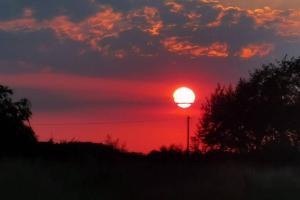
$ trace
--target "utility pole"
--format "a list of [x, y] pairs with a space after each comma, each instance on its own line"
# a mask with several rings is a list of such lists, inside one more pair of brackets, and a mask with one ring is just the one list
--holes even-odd
[[187, 146], [186, 151], [188, 155], [189, 153], [189, 149], [190, 143], [189, 145], [190, 141], [190, 116], [187, 116]]
[[[185, 109], [189, 108], [194, 102], [196, 97], [194, 92], [190, 89], [186, 87], [183, 87], [179, 88], [173, 93], [174, 101], [180, 108]], [[189, 156], [190, 148], [189, 150], [190, 142], [190, 117], [191, 116], [187, 115], [187, 143], [186, 152]]]

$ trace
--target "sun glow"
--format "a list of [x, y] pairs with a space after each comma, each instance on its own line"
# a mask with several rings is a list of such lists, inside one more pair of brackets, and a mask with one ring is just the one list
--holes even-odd
[[195, 98], [195, 93], [190, 89], [186, 87], [183, 87], [176, 89], [174, 93], [173, 94], [174, 101], [179, 107], [184, 108], [188, 108], [194, 103], [196, 96]]

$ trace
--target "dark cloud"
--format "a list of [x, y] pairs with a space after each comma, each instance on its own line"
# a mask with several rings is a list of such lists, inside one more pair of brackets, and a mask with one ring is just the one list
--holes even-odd
[[77, 21], [82, 19], [94, 13], [99, 9], [93, 1], [89, 0], [63, 0], [55, 1], [25, 0], [0, 0], [0, 19], [5, 20], [10, 19], [17, 18], [21, 17], [24, 13], [24, 9], [32, 9], [33, 15], [39, 20], [51, 19], [52, 18], [59, 15], [69, 15], [72, 19]]
[[[149, 76], [157, 76], [177, 70], [182, 70], [184, 74], [187, 68], [197, 73], [204, 71], [220, 73], [227, 71], [234, 73], [233, 67], [227, 67], [237, 63], [248, 70], [252, 68], [246, 61], [253, 59], [258, 63], [286, 53], [292, 54], [298, 49], [299, 39], [297, 28], [300, 21], [296, 16], [297, 11], [272, 10], [271, 8], [264, 8], [260, 10], [247, 10], [237, 7], [230, 7], [217, 2], [154, 0], [128, 0], [124, 1], [110, 0], [63, 0], [58, 2], [50, 1], [25, 0], [20, 2], [3, 0], [0, 7], [0, 64], [2, 73], [8, 72], [12, 73], [50, 71], [102, 77], [110, 77], [145, 78]], [[286, 29], [285, 21], [289, 22], [291, 30]], [[179, 63], [184, 67], [174, 66], [174, 62]], [[204, 63], [207, 67], [195, 67]], [[241, 67], [241, 74], [245, 69]]]
[[125, 99], [116, 98], [109, 97], [104, 94], [96, 96], [93, 100], [93, 98], [88, 99], [83, 96], [84, 94], [77, 93], [76, 95], [72, 95], [68, 93], [61, 91], [46, 91], [42, 89], [37, 89], [18, 87], [15, 91], [16, 94], [15, 99], [17, 100], [26, 96], [31, 101], [33, 112], [39, 112], [54, 113], [61, 112], [76, 111], [92, 109], [107, 110], [125, 107], [127, 108], [142, 107], [152, 105], [161, 106], [167, 103], [163, 101], [158, 99], [150, 99], [141, 101], [141, 100], [133, 98]]

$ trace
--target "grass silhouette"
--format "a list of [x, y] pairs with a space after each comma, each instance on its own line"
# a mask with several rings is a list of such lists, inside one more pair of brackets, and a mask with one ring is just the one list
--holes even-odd
[[189, 158], [181, 154], [169, 154], [165, 148], [160, 157], [160, 152], [148, 155], [144, 155], [122, 152], [107, 145], [87, 143], [72, 142], [59, 144], [47, 143], [40, 143], [39, 149], [34, 156], [24, 157], [17, 156], [13, 157], [2, 157], [0, 161], [0, 177], [1, 199], [17, 199], [46, 200], [50, 199], [63, 200], [70, 199], [74, 200], [105, 199], [111, 200], [118, 199], [175, 199], [208, 199], [212, 200], [227, 199], [233, 200], [238, 199], [295, 199], [300, 197], [300, 175], [298, 162], [283, 164], [266, 163], [232, 159], [217, 159], [209, 158], [194, 159], [192, 154]]

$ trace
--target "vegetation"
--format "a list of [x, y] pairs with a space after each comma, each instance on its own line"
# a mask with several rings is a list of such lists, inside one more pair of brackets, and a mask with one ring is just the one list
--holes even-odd
[[32, 147], [37, 141], [37, 139], [33, 131], [30, 126], [29, 120], [32, 114], [30, 107], [30, 102], [26, 99], [22, 99], [18, 101], [13, 101], [13, 92], [10, 88], [0, 85], [0, 154], [4, 154], [17, 153], [23, 152]]
[[150, 160], [137, 159], [131, 160], [97, 160], [90, 158], [80, 161], [60, 160], [62, 161], [38, 159], [33, 160], [23, 159], [9, 159], [0, 160], [0, 175], [1, 199], [6, 199], [15, 200], [19, 199], [44, 200], [94, 200], [98, 199], [109, 200], [116, 200], [120, 199], [137, 200], [141, 199], [146, 200], [158, 199], [175, 200], [189, 199], [232, 200], [268, 200], [299, 199], [300, 180], [299, 165], [282, 166], [266, 165], [258, 165], [246, 163], [232, 162], [161, 162]]
[[271, 154], [284, 155], [298, 152], [300, 141], [300, 125], [299, 121], [300, 115], [300, 58], [296, 59], [292, 58], [291, 60], [284, 59], [284, 60], [275, 64], [264, 65], [261, 69], [255, 70], [248, 79], [241, 79], [235, 87], [218, 86], [212, 95], [203, 106], [204, 114], [200, 121], [197, 137], [201, 140], [208, 152], [213, 150], [223, 152], [241, 153], [241, 154], [257, 152], [267, 152]]

